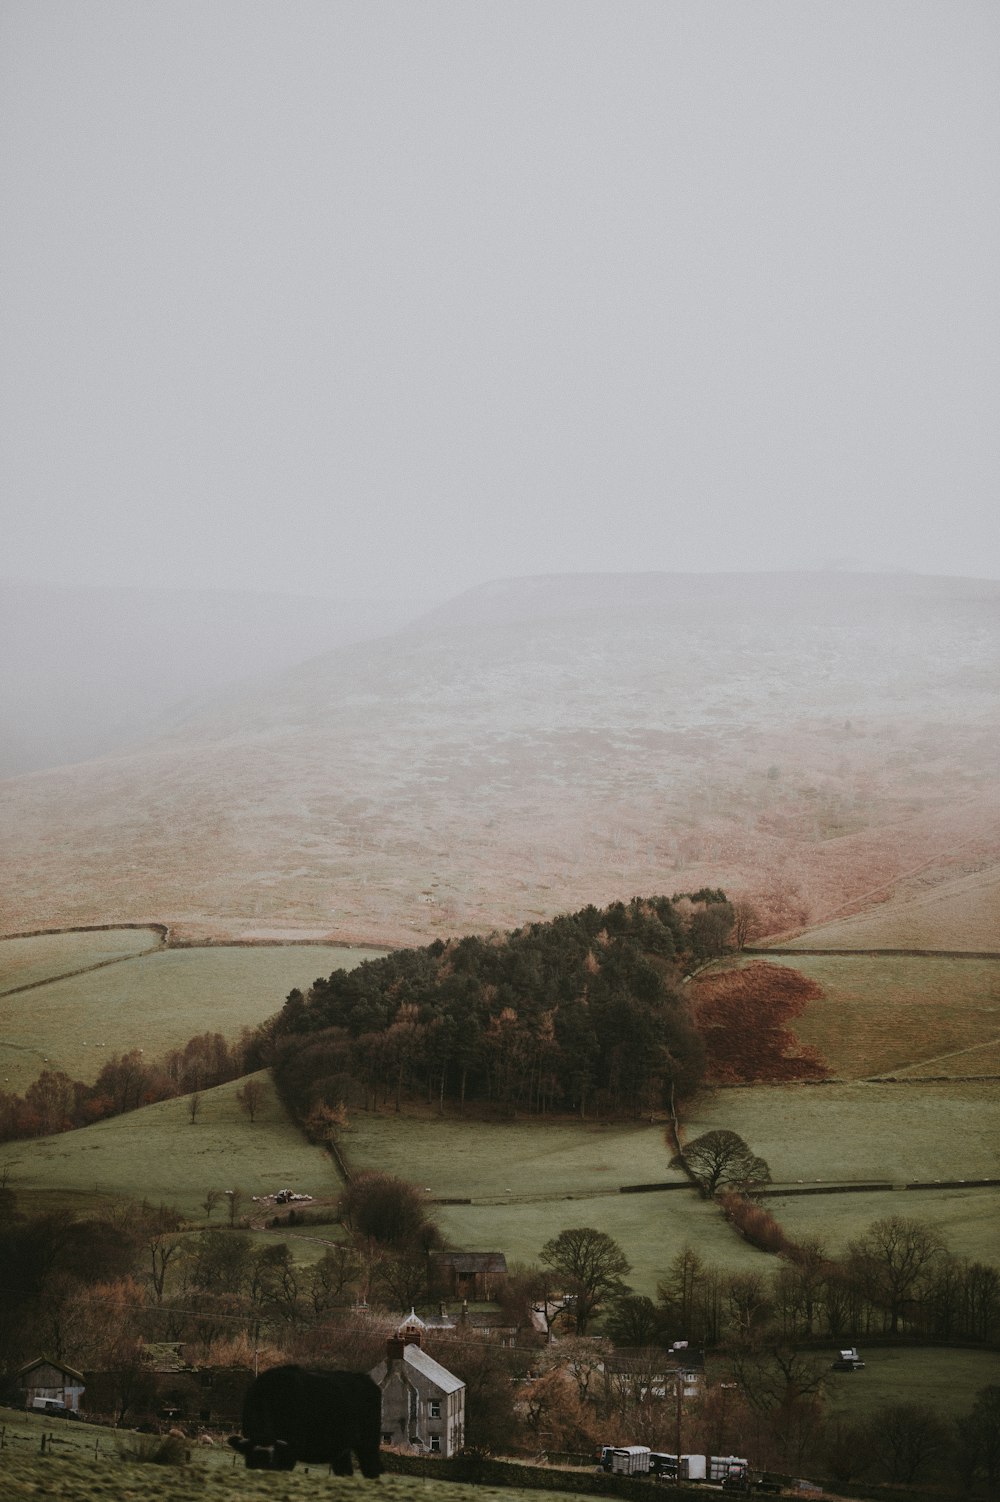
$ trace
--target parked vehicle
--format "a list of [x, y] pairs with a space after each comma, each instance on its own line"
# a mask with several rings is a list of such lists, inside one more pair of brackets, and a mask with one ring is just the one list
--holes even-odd
[[601, 1469], [616, 1474], [635, 1475], [648, 1474], [650, 1470], [650, 1457], [652, 1452], [649, 1447], [633, 1445], [620, 1447], [605, 1446], [601, 1448], [598, 1457], [598, 1464]]
[[837, 1371], [855, 1371], [863, 1369], [865, 1365], [864, 1361], [860, 1359], [858, 1351], [856, 1347], [841, 1349], [838, 1357], [831, 1365], [831, 1369]]
[[73, 1418], [77, 1417], [74, 1411], [60, 1400], [51, 1398], [36, 1397], [31, 1400], [29, 1407], [31, 1411], [44, 1413], [50, 1416]]
[[678, 1461], [677, 1455], [664, 1452], [650, 1452], [650, 1471], [653, 1475], [673, 1480], [677, 1477]]
[[711, 1456], [709, 1460], [708, 1473], [708, 1480], [712, 1482], [724, 1482], [731, 1479], [745, 1478], [749, 1472], [749, 1461], [745, 1458], [733, 1456]]

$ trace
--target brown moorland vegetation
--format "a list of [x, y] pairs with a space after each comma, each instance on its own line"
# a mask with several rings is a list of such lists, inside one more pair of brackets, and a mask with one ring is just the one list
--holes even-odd
[[774, 1083], [821, 1079], [829, 1072], [816, 1050], [800, 1043], [788, 1024], [803, 1014], [807, 1003], [823, 995], [816, 982], [788, 967], [755, 960], [741, 968], [705, 975], [695, 983], [693, 1002], [697, 1029], [706, 1045], [707, 1081], [717, 1084]]
[[734, 897], [752, 896], [770, 933], [873, 905], [920, 870], [959, 878], [998, 858], [1000, 818], [996, 789], [997, 706], [991, 680], [1000, 651], [996, 586], [982, 581], [836, 576], [651, 576], [518, 580], [460, 598], [419, 625], [380, 641], [320, 658], [254, 689], [223, 696], [155, 741], [88, 763], [11, 779], [0, 788], [0, 829], [7, 865], [0, 931], [121, 919], [169, 921], [176, 933], [239, 937], [295, 931], [392, 944], [491, 930], [644, 892], [722, 886]]

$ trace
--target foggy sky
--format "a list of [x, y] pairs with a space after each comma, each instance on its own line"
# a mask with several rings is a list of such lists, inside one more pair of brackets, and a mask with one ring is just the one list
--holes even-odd
[[1000, 9], [991, 1], [607, 0], [7, 0], [0, 11], [3, 251], [0, 575], [63, 582], [441, 596], [500, 575], [581, 570], [732, 570], [838, 566], [1000, 576], [997, 311]]

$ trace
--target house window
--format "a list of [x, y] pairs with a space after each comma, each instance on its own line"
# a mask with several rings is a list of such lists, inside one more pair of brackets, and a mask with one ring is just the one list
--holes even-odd
[[439, 1435], [431, 1435], [429, 1445], [431, 1452], [440, 1452], [441, 1448], [441, 1439]]
[[437, 1400], [431, 1400], [429, 1407], [429, 1416], [432, 1418], [441, 1418], [441, 1403]]
[[409, 1415], [412, 1420], [416, 1420], [418, 1413], [418, 1395], [415, 1389], [411, 1389], [409, 1396]]

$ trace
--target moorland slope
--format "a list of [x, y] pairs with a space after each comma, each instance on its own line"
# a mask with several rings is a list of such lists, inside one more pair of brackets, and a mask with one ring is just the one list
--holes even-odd
[[470, 592], [393, 635], [321, 656], [261, 683], [222, 694], [154, 740], [92, 762], [11, 779], [0, 787], [0, 833], [8, 863], [0, 933], [92, 922], [161, 920], [187, 936], [265, 937], [280, 933], [393, 943], [502, 928], [642, 892], [717, 886], [757, 901], [769, 932], [786, 931], [868, 906], [923, 869], [952, 881], [973, 872], [1000, 851], [995, 670], [1000, 654], [1000, 583], [898, 575], [649, 575], [517, 579]]

